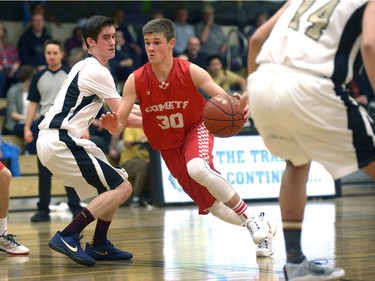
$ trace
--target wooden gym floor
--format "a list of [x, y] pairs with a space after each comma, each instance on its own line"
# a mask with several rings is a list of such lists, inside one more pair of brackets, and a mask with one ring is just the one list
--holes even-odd
[[[17, 235], [17, 240], [30, 248], [30, 256], [11, 256], [0, 252], [0, 280], [64, 280], [91, 281], [102, 280], [115, 281], [119, 280], [140, 281], [178, 281], [217, 280], [215, 281], [242, 280], [280, 281], [285, 280], [282, 270], [285, 260], [284, 246], [278, 202], [248, 202], [250, 209], [254, 212], [264, 211], [268, 219], [280, 227], [274, 239], [275, 253], [273, 259], [255, 259], [255, 247], [247, 230], [221, 222], [212, 216], [199, 216], [196, 207], [191, 205], [149, 209], [143, 208], [120, 207], [110, 229], [109, 238], [113, 244], [134, 254], [133, 261], [113, 262], [99, 262], [93, 267], [80, 266], [64, 256], [48, 248], [48, 241], [55, 233], [69, 223], [71, 216], [68, 211], [51, 212], [52, 222], [38, 223], [31, 223], [30, 218], [34, 212], [28, 211], [17, 212], [11, 211], [9, 217], [9, 232]], [[346, 272], [345, 281], [375, 281], [375, 193], [345, 196], [341, 198], [309, 201], [306, 211], [303, 236], [303, 248], [309, 259], [318, 260], [325, 260], [327, 264], [344, 268]], [[83, 243], [89, 242], [95, 225], [91, 224], [84, 231]]]

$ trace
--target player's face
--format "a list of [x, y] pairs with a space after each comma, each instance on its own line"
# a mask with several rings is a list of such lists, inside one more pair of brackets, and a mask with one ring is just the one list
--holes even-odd
[[101, 32], [99, 34], [96, 42], [92, 40], [87, 41], [89, 42], [90, 50], [95, 57], [103, 64], [105, 64], [108, 60], [113, 58], [115, 55], [115, 34], [116, 32], [114, 27], [112, 26], [108, 26], [103, 28]]
[[169, 41], [171, 42], [167, 42], [167, 40], [164, 34], [162, 33], [150, 33], [144, 35], [145, 49], [150, 63], [157, 63], [162, 61], [167, 57], [173, 56], [172, 50], [175, 42], [174, 38]]
[[49, 69], [54, 70], [60, 68], [62, 63], [63, 55], [64, 57], [64, 53], [57, 44], [48, 44], [45, 49], [45, 58]]

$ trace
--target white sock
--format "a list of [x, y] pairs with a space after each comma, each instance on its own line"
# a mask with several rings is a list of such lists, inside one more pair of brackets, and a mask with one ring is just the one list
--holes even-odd
[[241, 226], [244, 222], [241, 217], [237, 214], [230, 208], [224, 204], [220, 201], [216, 200], [214, 204], [209, 208], [208, 209], [211, 213], [211, 214], [224, 221], [235, 225]]
[[7, 217], [3, 218], [0, 218], [0, 235], [4, 234], [7, 230]]

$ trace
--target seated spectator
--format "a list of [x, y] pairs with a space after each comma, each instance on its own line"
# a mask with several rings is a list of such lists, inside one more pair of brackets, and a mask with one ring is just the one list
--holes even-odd
[[130, 206], [138, 207], [139, 206], [151, 207], [149, 203], [150, 199], [150, 161], [149, 147], [147, 139], [142, 128], [126, 128], [123, 132], [122, 138], [123, 146], [120, 159], [120, 166], [126, 170], [129, 176], [128, 180], [132, 183], [133, 189], [133, 194]]
[[36, 13], [42, 14], [45, 20], [56, 25], [57, 27], [61, 27], [61, 22], [59, 18], [52, 14], [47, 11], [45, 7], [45, 2], [47, 1], [23, 1], [23, 20], [24, 26], [27, 26], [30, 22], [32, 18], [32, 15]]
[[187, 49], [184, 54], [188, 57], [189, 61], [203, 68], [206, 68], [207, 59], [205, 55], [201, 52], [201, 46], [200, 39], [197, 37], [191, 37], [188, 42]]
[[221, 86], [226, 92], [230, 94], [236, 92], [242, 93], [246, 91], [246, 79], [238, 74], [231, 71], [225, 68], [222, 63], [220, 55], [212, 55], [207, 60], [207, 70], [210, 75], [213, 79], [215, 83]]
[[[24, 128], [27, 108], [28, 102], [27, 98], [31, 81], [34, 74], [34, 68], [28, 65], [23, 65], [20, 69], [18, 75], [18, 83], [13, 85], [9, 90], [7, 94], [8, 100], [6, 115], [6, 119], [4, 131], [4, 134], [11, 134], [19, 136], [23, 138], [24, 136]], [[34, 138], [33, 142], [27, 143], [27, 151], [31, 154], [36, 154], [36, 140], [38, 132], [37, 125], [39, 124], [36, 120], [40, 117], [37, 115], [37, 119], [32, 123], [31, 130], [33, 134]]]
[[120, 8], [116, 8], [113, 12], [113, 17], [115, 18], [119, 25], [117, 29], [118, 30], [123, 32], [123, 36], [127, 45], [128, 46], [130, 55], [133, 60], [134, 67], [137, 68], [141, 66], [142, 56], [142, 52], [143, 52], [142, 48], [134, 39], [129, 29], [129, 27], [125, 22], [125, 14], [124, 10]]
[[[256, 15], [255, 20], [255, 24], [247, 27], [242, 31], [247, 39], [247, 42], [250, 42], [249, 41], [252, 36], [260, 26], [264, 24], [269, 18], [269, 14], [265, 11], [262, 11]], [[237, 66], [238, 65], [245, 68], [246, 69], [248, 67], [247, 62], [247, 56], [248, 52], [243, 52], [241, 56], [239, 56], [240, 58], [240, 63], [237, 63]], [[233, 69], [233, 67], [230, 68]]]
[[21, 36], [18, 42], [18, 50], [22, 64], [27, 64], [33, 66], [36, 70], [40, 70], [46, 68], [46, 61], [44, 55], [44, 42], [52, 37], [46, 32], [45, 23], [43, 14], [39, 13], [34, 13], [32, 16], [31, 25]]
[[219, 54], [223, 60], [225, 58], [227, 50], [227, 39], [222, 29], [222, 26], [216, 23], [215, 22], [215, 11], [213, 6], [208, 4], [203, 6], [202, 11], [202, 20], [195, 25], [195, 32], [201, 42], [201, 52], [207, 56]]
[[255, 25], [251, 26], [250, 27], [248, 31], [247, 30], [245, 35], [249, 40], [251, 37], [259, 27], [265, 23], [269, 18], [269, 16], [267, 12], [263, 11], [256, 15], [255, 21]]
[[64, 45], [66, 58], [69, 58], [70, 52], [71, 54], [72, 49], [77, 48], [81, 48], [83, 43], [82, 34], [82, 30], [80, 26], [76, 26], [72, 31], [72, 36], [65, 40]]
[[193, 26], [187, 22], [188, 20], [189, 12], [186, 8], [180, 7], [175, 10], [175, 19], [174, 24], [175, 28], [176, 42], [173, 49], [174, 55], [176, 56], [186, 51], [189, 39], [194, 36], [195, 36], [195, 30], [194, 26]]
[[0, 50], [1, 48], [0, 57], [0, 98], [6, 98], [6, 93], [9, 88], [11, 84], [16, 82], [16, 74], [20, 66], [20, 59], [16, 47], [11, 43], [6, 40], [7, 32], [4, 23], [0, 21]]
[[117, 30], [115, 34], [116, 46], [115, 56], [113, 59], [109, 60], [109, 64], [111, 72], [116, 82], [118, 91], [122, 94], [122, 89], [125, 82], [128, 77], [134, 70], [134, 61], [131, 56], [129, 47], [125, 39], [122, 31]]
[[160, 10], [153, 10], [151, 13], [151, 19], [159, 19], [164, 17], [164, 13]]
[[87, 56], [87, 47], [85, 43], [83, 42], [82, 41], [81, 47], [78, 47], [74, 48], [71, 50], [67, 60], [67, 65], [68, 63], [69, 68], [71, 68], [79, 61], [83, 59]]

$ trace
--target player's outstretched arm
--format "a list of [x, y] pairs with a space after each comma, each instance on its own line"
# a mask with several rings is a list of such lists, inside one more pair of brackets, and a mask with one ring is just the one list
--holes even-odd
[[215, 83], [209, 73], [205, 70], [197, 65], [191, 63], [190, 68], [190, 73], [193, 81], [196, 86], [200, 88], [211, 97], [213, 97], [220, 94], [227, 94], [219, 85]]

